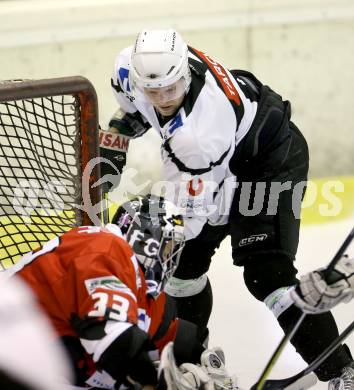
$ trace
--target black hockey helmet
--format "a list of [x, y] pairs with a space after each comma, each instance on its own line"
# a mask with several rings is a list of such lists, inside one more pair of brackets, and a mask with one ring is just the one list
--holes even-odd
[[182, 216], [171, 202], [165, 200], [161, 197], [150, 195], [142, 197], [138, 197], [126, 202], [119, 207], [113, 218], [112, 223], [117, 224], [121, 229], [145, 272], [145, 279], [148, 286], [148, 293], [156, 297], [160, 293], [167, 281], [173, 274], [178, 266], [180, 255], [185, 243], [184, 232], [184, 224]]

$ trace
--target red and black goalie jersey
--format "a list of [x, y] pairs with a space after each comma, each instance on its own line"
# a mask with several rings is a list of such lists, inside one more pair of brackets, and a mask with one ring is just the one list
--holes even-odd
[[143, 272], [129, 245], [123, 238], [117, 226], [110, 224], [103, 228], [95, 227], [82, 227], [76, 228], [46, 243], [41, 249], [25, 255], [15, 266], [17, 272], [30, 286], [37, 296], [39, 302], [49, 316], [58, 335], [66, 339], [73, 337], [79, 339], [87, 354], [97, 363], [108, 347], [130, 328], [135, 326], [149, 334], [153, 348], [161, 350], [168, 341], [174, 340], [177, 330], [179, 321], [175, 316], [174, 311], [166, 307], [169, 301], [163, 292], [155, 299], [148, 295]]

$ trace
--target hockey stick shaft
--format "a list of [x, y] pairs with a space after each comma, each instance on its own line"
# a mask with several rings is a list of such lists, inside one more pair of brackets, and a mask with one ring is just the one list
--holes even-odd
[[101, 221], [102, 225], [107, 225], [105, 224], [109, 223], [109, 205], [108, 196], [109, 190], [107, 186], [105, 184], [107, 183], [104, 183], [101, 190], [102, 205], [101, 216]]
[[[293, 336], [302, 323], [306, 316], [303, 312], [302, 314], [292, 329], [288, 334], [285, 334], [267, 364], [254, 388], [257, 390], [262, 390], [267, 377], [278, 360], [285, 347], [287, 343]], [[354, 226], [351, 231], [348, 235], [339, 249], [329, 264], [326, 271], [327, 278], [333, 270], [335, 266], [338, 261], [344, 254], [354, 237]]]
[[274, 380], [267, 380], [264, 382], [263, 389], [266, 390], [278, 390], [283, 389], [299, 380], [299, 379], [308, 375], [321, 365], [346, 338], [351, 334], [354, 329], [354, 321], [323, 351], [311, 364], [310, 364], [303, 370], [294, 376], [282, 379]]
[[327, 282], [331, 282], [333, 283], [337, 280], [331, 280], [331, 274], [334, 269], [334, 268], [338, 261], [344, 254], [344, 253], [350, 244], [354, 237], [354, 226], [351, 231], [337, 252], [333, 259], [328, 266], [325, 271], [325, 278]]
[[288, 342], [293, 336], [301, 324], [307, 314], [303, 313], [302, 314], [294, 326], [289, 333], [285, 334], [280, 342], [277, 347], [262, 373], [258, 381], [251, 389], [263, 390], [266, 379], [276, 363]]

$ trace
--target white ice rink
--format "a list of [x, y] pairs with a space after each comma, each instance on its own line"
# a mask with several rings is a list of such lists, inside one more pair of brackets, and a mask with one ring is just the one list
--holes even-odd
[[[214, 257], [209, 275], [213, 287], [214, 299], [214, 306], [210, 326], [211, 331], [210, 346], [221, 345], [225, 351], [228, 369], [235, 372], [239, 378], [240, 384], [244, 389], [248, 389], [255, 383], [282, 336], [282, 331], [272, 314], [263, 303], [259, 302], [250, 295], [243, 283], [242, 268], [232, 266], [230, 240], [225, 240]], [[302, 227], [296, 265], [301, 274], [318, 267], [325, 266], [332, 258], [354, 224], [354, 219], [322, 225]], [[291, 376], [306, 366], [291, 345], [286, 348], [271, 375], [273, 379]], [[333, 312], [341, 332], [354, 318], [354, 301], [347, 304], [340, 304]], [[354, 352], [354, 336], [352, 333], [346, 342]], [[313, 389], [320, 390], [327, 389], [327, 385], [319, 382]], [[354, 255], [354, 245], [352, 245], [350, 253]]]

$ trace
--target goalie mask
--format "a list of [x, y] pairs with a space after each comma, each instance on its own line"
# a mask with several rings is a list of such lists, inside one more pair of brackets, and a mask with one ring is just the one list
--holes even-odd
[[159, 197], [148, 196], [134, 199], [121, 205], [115, 215], [112, 222], [118, 225], [121, 229], [141, 265], [142, 265], [145, 272], [145, 278], [149, 294], [155, 297], [159, 295], [167, 281], [173, 274], [178, 266], [180, 255], [185, 243], [183, 218], [178, 212], [176, 207], [171, 203]]

